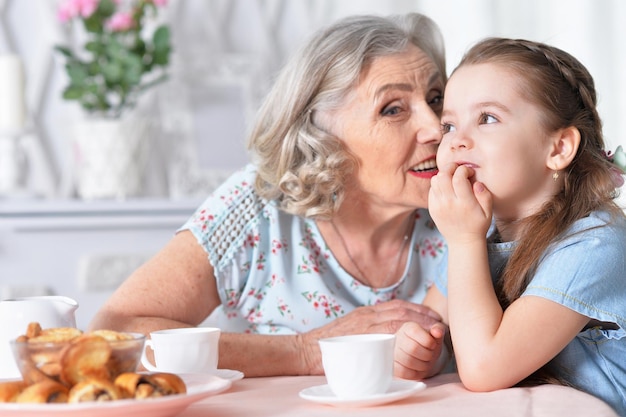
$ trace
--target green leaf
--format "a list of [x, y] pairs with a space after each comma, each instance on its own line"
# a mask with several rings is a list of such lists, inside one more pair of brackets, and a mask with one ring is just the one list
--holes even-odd
[[128, 53], [127, 49], [115, 38], [111, 38], [109, 43], [104, 46], [105, 47], [106, 55], [114, 59], [123, 59]]
[[114, 1], [112, 0], [101, 0], [98, 6], [96, 13], [104, 17], [109, 17], [113, 15], [116, 9], [116, 5]]
[[66, 66], [66, 70], [69, 77], [71, 81], [71, 84], [78, 85], [83, 84], [88, 77], [89, 76], [87, 71], [86, 66], [79, 62], [74, 60], [69, 62]]
[[159, 26], [155, 31], [153, 35], [153, 41], [155, 50], [169, 50], [170, 46], [170, 29], [166, 26]]
[[102, 54], [105, 50], [105, 46], [100, 42], [96, 41], [88, 41], [85, 45], [85, 49], [95, 54], [96, 55]]
[[120, 61], [116, 60], [101, 66], [103, 76], [107, 83], [114, 83], [119, 82], [122, 78], [125, 72]]
[[169, 63], [169, 58], [170, 50], [169, 48], [165, 50], [155, 50], [154, 54], [153, 55], [153, 61], [155, 65], [164, 66], [168, 65]]
[[71, 49], [67, 48], [69, 47], [61, 46], [58, 45], [53, 48], [58, 51], [68, 58], [73, 58], [74, 55]]
[[127, 85], [131, 86], [135, 86], [140, 84], [141, 78], [143, 73], [143, 69], [141, 63], [140, 62], [138, 66], [134, 65], [129, 66], [124, 74], [124, 81]]
[[147, 52], [147, 48], [146, 44], [142, 39], [138, 38], [137, 38], [133, 46], [130, 51], [135, 54], [139, 56], [144, 56]]
[[83, 89], [77, 86], [70, 84], [63, 92], [62, 97], [67, 100], [77, 100], [81, 99], [84, 93]]
[[101, 73], [101, 69], [100, 65], [97, 61], [93, 61], [86, 64], [86, 70], [89, 76], [92, 77], [99, 75]]
[[98, 34], [104, 32], [104, 23], [102, 18], [97, 15], [97, 13], [95, 13], [88, 18], [83, 20], [83, 24], [87, 32]]

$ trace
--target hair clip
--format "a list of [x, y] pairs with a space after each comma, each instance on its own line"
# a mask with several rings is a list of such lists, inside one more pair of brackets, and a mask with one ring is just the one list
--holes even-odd
[[616, 148], [615, 153], [608, 152], [604, 152], [607, 160], [613, 164], [612, 171], [614, 175], [614, 180], [616, 188], [620, 187], [624, 184], [624, 180], [623, 175], [626, 175], [626, 154], [621, 145]]

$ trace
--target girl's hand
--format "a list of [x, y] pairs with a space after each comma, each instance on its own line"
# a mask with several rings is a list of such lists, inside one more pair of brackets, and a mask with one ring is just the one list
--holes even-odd
[[427, 378], [435, 374], [440, 371], [442, 367], [442, 363], [439, 359], [441, 355], [447, 327], [442, 323], [438, 323], [427, 329], [414, 322], [410, 322], [404, 324], [396, 334], [396, 341], [394, 355], [394, 374], [397, 378], [416, 380]]
[[491, 223], [492, 213], [492, 196], [483, 184], [474, 180], [474, 170], [468, 166], [451, 164], [440, 169], [439, 173], [431, 179], [431, 188], [429, 194], [429, 211], [438, 228], [449, 243], [460, 241], [470, 241], [477, 238], [484, 239]]

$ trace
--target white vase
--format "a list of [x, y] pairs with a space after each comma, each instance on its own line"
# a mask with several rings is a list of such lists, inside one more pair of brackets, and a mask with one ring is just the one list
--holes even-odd
[[4, 135], [0, 132], [0, 195], [12, 195], [24, 189], [26, 184], [26, 176], [28, 167], [25, 153], [19, 142], [20, 138], [16, 135]]
[[139, 196], [142, 190], [145, 170], [146, 149], [150, 124], [148, 118], [137, 115], [132, 115], [117, 119], [95, 118], [85, 118], [74, 125], [73, 145], [74, 151], [74, 178], [76, 193], [81, 199], [123, 199]]

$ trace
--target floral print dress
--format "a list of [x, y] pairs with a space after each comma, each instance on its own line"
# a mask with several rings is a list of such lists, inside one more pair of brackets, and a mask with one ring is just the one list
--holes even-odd
[[417, 210], [408, 263], [401, 280], [389, 288], [375, 289], [361, 284], [343, 269], [325, 243], [314, 220], [291, 215], [280, 210], [274, 202], [260, 198], [253, 188], [256, 172], [254, 165], [249, 165], [233, 175], [208, 197], [180, 230], [190, 230], [205, 250], [214, 269], [222, 305], [213, 312], [208, 322], [219, 327], [224, 331], [269, 334], [291, 334], [303, 332], [322, 326], [360, 306], [371, 305], [395, 299], [409, 300], [418, 303], [422, 301], [428, 287], [432, 284], [445, 247], [443, 239], [435, 227], [426, 210]]

